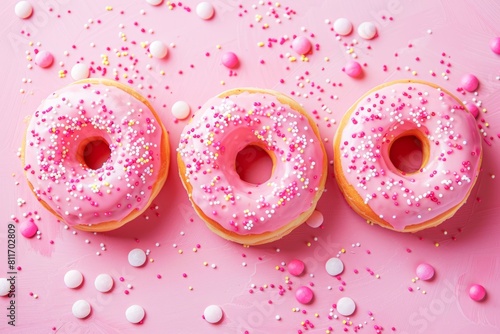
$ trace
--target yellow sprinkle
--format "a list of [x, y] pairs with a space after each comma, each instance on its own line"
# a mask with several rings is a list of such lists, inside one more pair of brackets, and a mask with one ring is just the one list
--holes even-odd
[[223, 85], [225, 85], [225, 81], [221, 80], [220, 84]]
[[302, 320], [301, 325], [304, 326], [305, 324], [304, 320], [303, 322]]
[[256, 44], [260, 47], [266, 46], [265, 45], [265, 43], [263, 42], [259, 42]]
[[288, 58], [290, 62], [295, 62], [297, 60], [296, 57], [292, 56], [291, 56]]
[[413, 277], [412, 282], [415, 283], [416, 281], [415, 277], [414, 279]]
[[342, 253], [346, 253], [346, 251], [343, 247], [341, 250]]
[[193, 249], [193, 252], [197, 252], [197, 248], [195, 246]]
[[34, 44], [34, 43], [32, 40], [30, 43], [29, 41], [29, 46], [33, 46]]
[[331, 331], [330, 330], [326, 330], [325, 334], [326, 333], [327, 334], [331, 334]]
[[307, 245], [309, 248], [311, 246], [311, 242], [307, 242], [306, 246]]
[[439, 247], [440, 245], [437, 241], [435, 244], [435, 247]]
[[329, 60], [329, 57], [324, 57], [324, 60], [327, 62], [329, 62], [330, 58]]
[[276, 7], [280, 7], [282, 5], [278, 2], [276, 2], [275, 5]]
[[216, 45], [217, 50], [218, 49], [221, 49], [222, 48], [221, 45], [217, 44], [219, 45]]
[[165, 75], [165, 71], [161, 70], [160, 73], [162, 76]]
[[265, 288], [268, 288], [268, 285], [266, 284], [265, 283], [263, 287]]
[[265, 29], [269, 28], [269, 25], [267, 23], [263, 25], [264, 30]]
[[180, 254], [183, 254], [183, 251], [182, 250], [178, 250], [179, 255]]
[[276, 270], [279, 270], [280, 268], [277, 264], [275, 267]]
[[422, 294], [426, 294], [426, 291], [424, 290], [422, 290]]
[[107, 11], [111, 11], [114, 9], [110, 6], [106, 6], [105, 10], [106, 9]]
[[206, 266], [208, 265], [208, 262], [204, 261], [206, 262], [203, 262], [203, 265]]
[[417, 75], [417, 71], [412, 71], [412, 75], [415, 76]]
[[258, 14], [255, 15], [255, 19], [258, 23], [259, 22], [262, 20], [262, 16]]
[[318, 315], [320, 314], [316, 313], [313, 315], [317, 318], [320, 316]]
[[348, 321], [344, 320], [342, 322], [344, 325], [348, 323], [346, 322]]
[[149, 259], [150, 263], [153, 263], [154, 261], [155, 260], [151, 258]]

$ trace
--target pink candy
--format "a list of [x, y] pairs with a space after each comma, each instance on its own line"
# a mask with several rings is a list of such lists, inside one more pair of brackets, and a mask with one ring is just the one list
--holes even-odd
[[434, 268], [430, 265], [426, 263], [423, 263], [417, 266], [416, 273], [417, 277], [422, 280], [428, 280], [432, 279], [435, 273], [435, 272]]
[[298, 302], [302, 304], [309, 304], [312, 300], [314, 296], [314, 295], [313, 291], [309, 288], [305, 286], [302, 286], [298, 288], [295, 295]]
[[482, 301], [486, 296], [486, 292], [485, 288], [481, 285], [477, 284], [473, 284], [469, 289], [469, 297], [475, 301]]
[[300, 260], [292, 260], [288, 265], [288, 267], [287, 267], [290, 274], [294, 276], [299, 276], [304, 272], [305, 266], [304, 262], [303, 262]]
[[312, 47], [312, 45], [310, 41], [305, 37], [301, 36], [295, 38], [292, 42], [292, 49], [297, 53], [301, 55], [305, 55], [309, 53]]
[[491, 40], [489, 46], [490, 44], [490, 49], [495, 53], [500, 55], [500, 37], [496, 37]]
[[479, 85], [479, 81], [476, 76], [475, 76], [471, 74], [465, 74], [461, 79], [461, 87], [464, 89], [469, 92], [473, 92], [477, 89]]
[[46, 68], [52, 65], [54, 59], [53, 55], [49, 52], [44, 50], [37, 53], [35, 57], [35, 63], [39, 66], [43, 68]]
[[239, 59], [237, 55], [235, 53], [231, 52], [225, 52], [222, 56], [221, 61], [224, 66], [231, 69], [236, 68], [239, 64]]
[[466, 106], [470, 113], [476, 118], [478, 117], [479, 113], [479, 108], [475, 105], [477, 104], [472, 103], [468, 103]]
[[354, 61], [350, 61], [345, 65], [344, 69], [345, 73], [351, 77], [356, 78], [360, 77], [362, 75], [363, 71], [362, 67], [361, 66], [358, 62]]
[[31, 238], [32, 237], [37, 233], [38, 229], [37, 225], [33, 222], [29, 220], [25, 220], [27, 221], [24, 221], [19, 224], [19, 228], [22, 235], [27, 238]]

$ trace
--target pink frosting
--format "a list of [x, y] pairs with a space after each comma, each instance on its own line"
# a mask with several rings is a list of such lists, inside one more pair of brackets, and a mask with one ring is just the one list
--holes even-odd
[[[275, 230], [286, 225], [304, 212], [310, 209], [320, 185], [325, 156], [320, 140], [315, 134], [307, 118], [287, 105], [281, 103], [273, 95], [257, 93], [251, 94], [247, 92], [227, 98], [213, 98], [207, 102], [186, 127], [181, 135], [178, 151], [186, 167], [185, 176], [193, 189], [191, 196], [192, 201], [211, 219], [218, 222], [225, 229], [242, 235], [257, 234]], [[277, 159], [270, 179], [262, 184], [253, 184], [242, 181], [235, 169], [236, 155], [247, 146], [256, 144], [262, 146]]]
[[[479, 171], [481, 152], [481, 139], [474, 117], [453, 97], [441, 90], [422, 83], [396, 83], [381, 88], [369, 94], [357, 103], [349, 121], [340, 135], [341, 166], [348, 183], [354, 187], [367, 205], [383, 220], [399, 231], [408, 226], [428, 221], [461, 203], [468, 194]], [[416, 173], [404, 174], [393, 165], [389, 157], [390, 143], [396, 138], [416, 129], [429, 141], [430, 155], [427, 162]]]
[[[83, 224], [87, 225], [121, 220], [134, 210], [142, 210], [150, 198], [153, 186], [159, 174], [161, 161], [160, 147], [162, 132], [149, 108], [143, 103], [119, 88], [102, 84], [88, 84], [76, 83], [56, 91], [43, 101], [31, 118], [27, 129], [25, 151], [25, 170], [28, 181], [32, 184], [37, 197], [46, 203], [69, 225]], [[85, 140], [93, 137], [102, 138], [108, 143], [111, 152], [108, 160], [99, 169], [90, 169], [78, 157], [77, 151]]]

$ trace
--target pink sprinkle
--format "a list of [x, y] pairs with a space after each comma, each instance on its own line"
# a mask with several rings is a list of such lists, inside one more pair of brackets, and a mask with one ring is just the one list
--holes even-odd
[[469, 292], [469, 297], [475, 301], [482, 301], [486, 296], [486, 292], [485, 288], [481, 285], [477, 284], [474, 284], [470, 287]]
[[298, 288], [295, 295], [298, 302], [303, 304], [307, 304], [311, 302], [314, 296], [314, 294], [312, 290], [308, 287], [306, 286], [302, 286]]
[[304, 272], [305, 266], [304, 262], [303, 262], [300, 260], [295, 259], [290, 262], [287, 267], [290, 274], [294, 276], [299, 276]]
[[23, 236], [27, 238], [31, 238], [32, 237], [37, 233], [38, 229], [37, 225], [32, 221], [31, 220], [27, 220], [22, 222], [19, 224], [20, 231]]
[[473, 92], [477, 89], [479, 85], [479, 81], [477, 77], [472, 74], [465, 74], [461, 79], [461, 87], [467, 91], [469, 92]]
[[495, 53], [500, 55], [500, 37], [496, 37], [491, 40], [489, 46], [490, 44], [490, 49]]
[[222, 56], [221, 61], [224, 66], [231, 69], [238, 67], [239, 63], [239, 59], [237, 55], [235, 53], [231, 52], [225, 52]]
[[35, 64], [43, 68], [46, 68], [51, 66], [54, 60], [54, 58], [52, 54], [49, 52], [44, 50], [39, 52], [38, 52], [35, 57]]
[[426, 263], [421, 263], [416, 269], [416, 274], [419, 279], [424, 280], [429, 280], [433, 278], [435, 273], [435, 272], [434, 268], [430, 265]]
[[310, 41], [305, 37], [301, 36], [295, 38], [292, 42], [292, 49], [297, 53], [301, 55], [305, 55], [309, 53], [312, 47], [312, 45]]
[[475, 103], [468, 103], [466, 106], [470, 113], [476, 118], [478, 117], [479, 113], [479, 109]]

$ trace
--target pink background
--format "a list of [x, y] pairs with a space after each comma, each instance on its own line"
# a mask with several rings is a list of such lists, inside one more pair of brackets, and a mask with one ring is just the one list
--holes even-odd
[[[156, 8], [143, 1], [103, 1], [33, 0], [34, 16], [24, 21], [13, 15], [16, 1], [8, 0], [0, 11], [2, 99], [0, 142], [0, 214], [0, 278], [7, 270], [7, 221], [38, 216], [40, 239], [17, 236], [17, 264], [22, 267], [17, 277], [17, 319], [15, 331], [6, 324], [8, 297], [0, 297], [0, 332], [33, 333], [272, 333], [325, 333], [330, 326], [336, 332], [374, 333], [379, 325], [384, 333], [500, 333], [500, 294], [499, 193], [498, 186], [500, 106], [500, 57], [488, 48], [489, 41], [500, 34], [500, 4], [497, 0], [465, 1], [446, 0], [300, 1], [284, 0], [279, 8], [272, 2], [233, 0], [213, 0], [217, 15], [210, 21], [201, 20], [195, 13], [196, 1], [185, 1], [171, 11], [165, 3]], [[92, 77], [102, 76], [104, 66], [110, 79], [115, 68], [122, 83], [127, 72], [132, 85], [152, 102], [170, 133], [171, 147], [176, 148], [180, 132], [188, 121], [175, 121], [169, 109], [176, 100], [186, 100], [194, 111], [209, 98], [228, 88], [250, 86], [275, 89], [292, 96], [315, 116], [331, 160], [331, 142], [339, 120], [350, 105], [371, 87], [394, 79], [415, 78], [431, 81], [454, 92], [464, 101], [480, 100], [485, 111], [477, 119], [485, 131], [483, 170], [468, 202], [453, 218], [436, 228], [414, 234], [401, 234], [366, 224], [344, 202], [329, 167], [326, 190], [317, 207], [325, 217], [323, 227], [314, 229], [305, 224], [284, 239], [268, 245], [246, 248], [214, 236], [193, 212], [178, 176], [176, 162], [173, 158], [169, 176], [152, 209], [120, 230], [96, 235], [67, 229], [44, 210], [28, 189], [17, 154], [23, 138], [25, 119], [50, 92], [73, 81], [69, 75], [59, 79], [58, 70], [68, 70], [78, 61], [94, 63]], [[357, 27], [363, 21], [375, 21], [380, 35], [370, 42], [362, 39], [354, 32], [338, 41], [329, 22], [345, 16]], [[296, 56], [289, 46], [294, 35], [307, 36], [317, 47], [307, 61], [289, 62], [286, 53]], [[342, 296], [352, 297], [358, 306], [350, 325], [341, 323], [346, 318], [328, 319], [331, 306]], [[366, 64], [364, 77], [355, 81], [340, 70], [350, 58], [346, 45], [358, 41], [353, 47], [360, 63]], [[168, 59], [150, 59], [140, 42], [158, 40], [171, 44]], [[340, 279], [328, 276], [324, 268], [326, 260], [345, 249], [341, 256], [346, 268]], [[53, 52], [56, 63], [44, 70], [27, 59], [27, 51], [34, 59], [34, 48]], [[134, 248], [150, 249], [149, 261], [141, 269], [129, 266], [127, 252]], [[473, 73], [481, 80], [477, 94], [456, 92], [463, 74]], [[306, 262], [306, 274], [297, 278], [275, 268], [296, 258]], [[427, 262], [437, 269], [433, 281], [412, 283], [418, 263]], [[70, 269], [80, 270], [86, 278], [81, 288], [72, 291], [63, 284], [63, 276]], [[125, 308], [138, 303], [147, 311], [143, 324], [132, 325], [125, 318]], [[99, 273], [108, 273], [116, 280], [114, 290], [103, 295], [92, 284]], [[213, 326], [202, 319], [203, 310], [210, 304], [221, 305], [225, 318]], [[85, 298], [94, 308], [87, 320], [76, 319], [71, 313], [72, 303]], [[298, 286], [311, 284], [316, 297], [310, 305], [300, 305], [293, 296]], [[223, 51], [234, 51], [242, 64], [232, 73], [219, 63]], [[472, 301], [466, 292], [472, 283], [482, 284], [487, 290], [487, 299], [480, 303]], [[290, 287], [283, 296], [278, 295], [278, 286]], [[128, 50], [128, 56], [117, 57], [115, 50]], [[109, 66], [102, 65], [102, 53], [109, 57]], [[278, 40], [267, 46], [269, 37]], [[448, 81], [441, 74], [448, 70]], [[279, 43], [286, 34], [290, 39]], [[126, 34], [125, 42], [118, 33]]]

